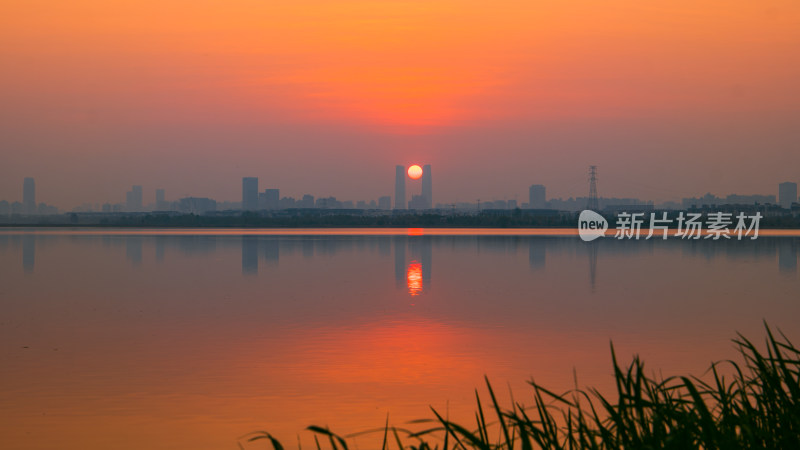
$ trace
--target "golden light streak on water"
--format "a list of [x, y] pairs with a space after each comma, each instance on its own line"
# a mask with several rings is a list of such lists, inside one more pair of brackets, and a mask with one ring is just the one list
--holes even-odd
[[407, 271], [407, 282], [409, 294], [412, 296], [418, 296], [422, 291], [423, 287], [422, 264], [414, 260], [409, 263]]

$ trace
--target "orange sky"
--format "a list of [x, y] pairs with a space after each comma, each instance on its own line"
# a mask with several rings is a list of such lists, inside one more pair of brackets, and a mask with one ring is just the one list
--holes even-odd
[[[522, 197], [529, 183], [547, 184], [549, 196], [585, 195], [585, 166], [598, 163], [607, 183], [599, 194], [662, 200], [706, 193], [775, 193], [778, 181], [800, 181], [798, 122], [800, 99], [800, 4], [793, 1], [532, 2], [528, 1], [296, 1], [27, 1], [7, 1], [0, 23], [0, 84], [0, 135], [5, 162], [0, 170], [0, 199], [19, 200], [23, 176], [36, 176], [40, 200], [66, 207], [82, 202], [120, 201], [131, 184], [167, 188], [169, 197], [188, 195], [238, 199], [241, 176], [255, 175], [289, 195], [330, 195], [357, 200], [390, 194], [393, 164], [431, 163], [437, 167], [435, 202]], [[743, 161], [755, 153], [766, 159], [758, 164]], [[364, 182], [353, 187], [353, 175]]]

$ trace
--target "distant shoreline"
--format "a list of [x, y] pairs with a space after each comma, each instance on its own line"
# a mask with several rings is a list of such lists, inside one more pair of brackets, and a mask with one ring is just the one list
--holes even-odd
[[[487, 210], [471, 214], [433, 212], [411, 213], [404, 211], [322, 210], [290, 210], [247, 212], [226, 211], [199, 215], [171, 212], [117, 213], [71, 213], [42, 216], [8, 216], [0, 218], [0, 228], [19, 227], [52, 228], [75, 227], [98, 228], [278, 228], [282, 229], [307, 228], [474, 228], [522, 229], [527, 228], [550, 229], [554, 228], [577, 229], [579, 212], [548, 210]], [[787, 214], [762, 214], [759, 223], [759, 229], [778, 229], [795, 230], [800, 229], [800, 216]], [[669, 229], [677, 229], [677, 216], [681, 213], [702, 213], [702, 230], [707, 228], [708, 214], [717, 211], [699, 210], [695, 211], [658, 211], [655, 216], [657, 221], [666, 212], [670, 220]], [[614, 212], [602, 212], [602, 216], [607, 220], [609, 229], [615, 228], [618, 217]], [[737, 223], [738, 210], [729, 209], [722, 212], [731, 213], [729, 229], [732, 233]], [[649, 229], [650, 211], [642, 212], [641, 230]], [[744, 214], [751, 218], [757, 211], [745, 210]]]

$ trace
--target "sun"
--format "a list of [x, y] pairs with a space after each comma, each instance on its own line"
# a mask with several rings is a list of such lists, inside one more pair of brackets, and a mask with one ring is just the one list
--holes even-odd
[[418, 165], [413, 165], [408, 168], [408, 176], [412, 179], [416, 180], [420, 178], [422, 176], [423, 172], [422, 168]]

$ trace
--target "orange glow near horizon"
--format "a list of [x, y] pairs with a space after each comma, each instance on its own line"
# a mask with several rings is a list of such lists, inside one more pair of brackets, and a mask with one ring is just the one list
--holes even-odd
[[420, 179], [423, 173], [423, 169], [418, 165], [413, 165], [409, 167], [407, 172], [409, 177], [410, 178], [414, 180]]
[[690, 105], [711, 111], [794, 105], [795, 73], [781, 65], [798, 43], [798, 5], [793, 2], [727, 2], [724, 8], [685, 0], [662, 5], [620, 0], [609, 3], [588, 2], [543, 4], [507, 1], [489, 7], [479, 1], [330, 2], [318, 0], [279, 4], [245, 0], [234, 5], [178, 0], [107, 3], [94, 0], [77, 0], [66, 5], [53, 1], [36, 6], [14, 1], [7, 9], [0, 39], [18, 44], [3, 49], [4, 58], [26, 58], [3, 75], [4, 82], [39, 99], [78, 99], [135, 115], [160, 110], [158, 116], [183, 118], [215, 110], [214, 120], [248, 117], [276, 117], [388, 127], [408, 131], [509, 119], [606, 116], [650, 111], [674, 111]]
[[[153, 0], [37, 0], [5, 2], [0, 22], [0, 86], [0, 134], [12, 150], [0, 169], [0, 200], [20, 199], [20, 174], [36, 176], [40, 200], [67, 210], [118, 202], [131, 185], [165, 188], [167, 193], [234, 201], [242, 195], [235, 180], [247, 166], [296, 199], [309, 192], [358, 201], [366, 191], [385, 189], [380, 171], [401, 161], [421, 161], [448, 168], [437, 175], [436, 203], [454, 204], [476, 198], [505, 198], [537, 179], [554, 199], [584, 196], [583, 166], [589, 161], [603, 160], [601, 195], [671, 202], [705, 193], [774, 193], [776, 180], [796, 180], [791, 168], [800, 165], [796, 127], [800, 92], [797, 88], [800, 2], [789, 0], [702, 2], [687, 0], [648, 2], [629, 0], [550, 2], [451, 0], [430, 1], [302, 0], [297, 2]], [[746, 163], [758, 148], [759, 170]]]

